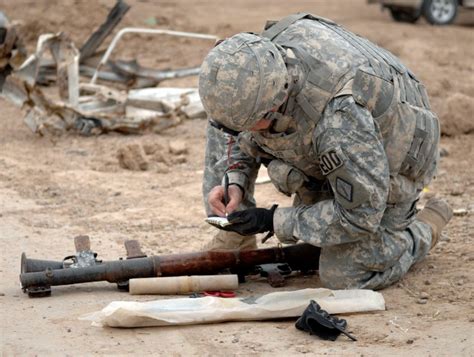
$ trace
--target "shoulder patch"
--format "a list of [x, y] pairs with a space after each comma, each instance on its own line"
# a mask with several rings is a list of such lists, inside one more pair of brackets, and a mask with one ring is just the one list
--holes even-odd
[[327, 151], [320, 155], [320, 164], [319, 164], [323, 175], [327, 175], [337, 169], [344, 165], [344, 163], [342, 159], [337, 153], [335, 149], [332, 149]]
[[346, 181], [339, 177], [337, 177], [336, 180], [336, 192], [345, 199], [350, 202], [353, 202], [353, 188], [352, 184]]

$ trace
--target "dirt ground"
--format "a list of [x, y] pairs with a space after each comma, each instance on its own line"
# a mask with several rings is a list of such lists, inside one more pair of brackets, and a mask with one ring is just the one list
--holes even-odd
[[[101, 136], [83, 137], [70, 134], [59, 137], [38, 137], [22, 123], [22, 111], [1, 99], [0, 123], [0, 292], [1, 320], [0, 339], [2, 355], [112, 355], [145, 354], [182, 356], [233, 355], [393, 355], [462, 356], [474, 355], [474, 310], [473, 301], [474, 275], [473, 222], [472, 213], [454, 217], [447, 229], [447, 235], [423, 262], [412, 268], [401, 282], [382, 291], [388, 308], [382, 313], [346, 315], [351, 331], [360, 339], [354, 343], [343, 337], [334, 342], [325, 342], [296, 330], [293, 321], [230, 323], [203, 326], [133, 329], [96, 328], [77, 318], [83, 314], [98, 310], [115, 300], [153, 300], [152, 296], [134, 297], [118, 292], [112, 284], [98, 283], [54, 288], [50, 298], [30, 299], [21, 291], [18, 279], [21, 252], [29, 257], [59, 260], [73, 252], [73, 237], [80, 234], [90, 235], [93, 247], [105, 261], [124, 256], [123, 240], [138, 239], [147, 254], [177, 253], [198, 250], [215, 232], [204, 222], [201, 189], [206, 120], [192, 120], [161, 134], [123, 135], [113, 133]], [[394, 52], [426, 83], [434, 107], [441, 117], [444, 135], [441, 145], [448, 155], [442, 158], [440, 170], [427, 195], [437, 194], [447, 199], [455, 209], [474, 209], [473, 131], [474, 127], [474, 50], [473, 13], [463, 12], [454, 26], [435, 28], [422, 21], [416, 25], [393, 23], [387, 14], [361, 0], [266, 1], [236, 0], [227, 3], [216, 1], [167, 1], [127, 0], [133, 6], [120, 26], [146, 26], [152, 17], [159, 27], [227, 36], [240, 31], [259, 31], [267, 19], [277, 19], [292, 12], [305, 11], [331, 18]], [[115, 1], [29, 0], [0, 0], [0, 7], [10, 18], [21, 20], [30, 52], [39, 33], [65, 31], [80, 45], [103, 19]], [[147, 36], [131, 36], [116, 52], [122, 59], [137, 56], [141, 63], [161, 68], [171, 66], [198, 65], [209, 48], [209, 43]], [[159, 172], [155, 166], [140, 172], [122, 169], [118, 164], [117, 151], [127, 143], [160, 144], [165, 149], [170, 142], [184, 142], [189, 150], [185, 158], [171, 162], [169, 172]], [[257, 186], [258, 206], [287, 205], [289, 200], [276, 192], [270, 184]], [[275, 291], [262, 280], [255, 279], [242, 285], [237, 292], [241, 296]], [[319, 286], [318, 278], [293, 277], [282, 290]], [[163, 85], [196, 86], [196, 78], [191, 78]], [[422, 293], [429, 298], [422, 304], [419, 298]]]

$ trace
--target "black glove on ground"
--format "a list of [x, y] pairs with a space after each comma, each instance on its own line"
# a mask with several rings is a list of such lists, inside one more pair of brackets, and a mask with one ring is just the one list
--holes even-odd
[[295, 324], [295, 327], [300, 330], [308, 332], [312, 335], [314, 334], [325, 340], [330, 340], [335, 341], [338, 336], [342, 333], [349, 337], [349, 338], [356, 341], [355, 337], [346, 332], [347, 324], [346, 320], [337, 318], [330, 315], [324, 310], [313, 300], [311, 300], [309, 305]]
[[274, 205], [271, 209], [257, 208], [253, 208], [232, 213], [227, 218], [231, 224], [222, 229], [229, 231], [233, 231], [241, 235], [247, 236], [259, 233], [269, 232], [273, 232], [273, 216], [277, 205]]

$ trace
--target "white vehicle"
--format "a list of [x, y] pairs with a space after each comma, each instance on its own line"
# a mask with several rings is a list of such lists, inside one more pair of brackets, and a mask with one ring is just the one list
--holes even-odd
[[368, 0], [369, 3], [380, 3], [383, 8], [388, 8], [394, 21], [414, 23], [423, 15], [430, 24], [437, 25], [444, 25], [452, 23], [457, 16], [459, 5], [468, 8], [474, 8], [474, 0]]

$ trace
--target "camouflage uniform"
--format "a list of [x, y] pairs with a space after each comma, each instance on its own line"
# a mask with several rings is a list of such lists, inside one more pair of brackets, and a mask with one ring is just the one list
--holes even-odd
[[[208, 125], [207, 132], [207, 136], [204, 173], [202, 189], [205, 209], [208, 216], [213, 214], [208, 204], [207, 197], [212, 188], [222, 184], [224, 174], [229, 167], [232, 167], [232, 160], [237, 160], [242, 164], [244, 161], [247, 169], [253, 168], [247, 182], [247, 193], [238, 208], [241, 210], [255, 207], [255, 201], [253, 197], [253, 189], [257, 174], [259, 165], [251, 158], [243, 154], [236, 157], [237, 153], [231, 158], [227, 153], [227, 149], [235, 143], [235, 138], [218, 130], [210, 125]], [[211, 242], [206, 243], [203, 249], [257, 249], [255, 236], [246, 237], [241, 236], [236, 233], [219, 230]]]
[[[403, 64], [390, 53], [328, 20], [305, 14], [295, 14], [267, 28], [261, 35], [282, 48], [290, 79], [287, 100], [273, 116], [274, 122], [271, 130], [241, 133], [231, 153], [239, 164], [231, 168], [231, 180], [245, 189], [247, 198], [253, 189], [253, 181], [248, 179], [255, 176], [255, 165], [246, 160], [239, 162], [239, 158], [246, 154], [258, 161], [267, 161], [270, 178], [277, 188], [288, 195], [295, 194], [294, 207], [276, 209], [273, 222], [276, 236], [284, 243], [295, 243], [300, 240], [321, 247], [320, 275], [323, 285], [332, 288], [361, 288], [380, 289], [393, 283], [402, 277], [412, 265], [425, 257], [431, 246], [431, 230], [429, 225], [416, 219], [416, 203], [421, 191], [431, 180], [435, 173], [438, 160], [439, 126], [437, 116], [431, 111], [425, 88]], [[210, 69], [203, 65], [203, 76]]]

